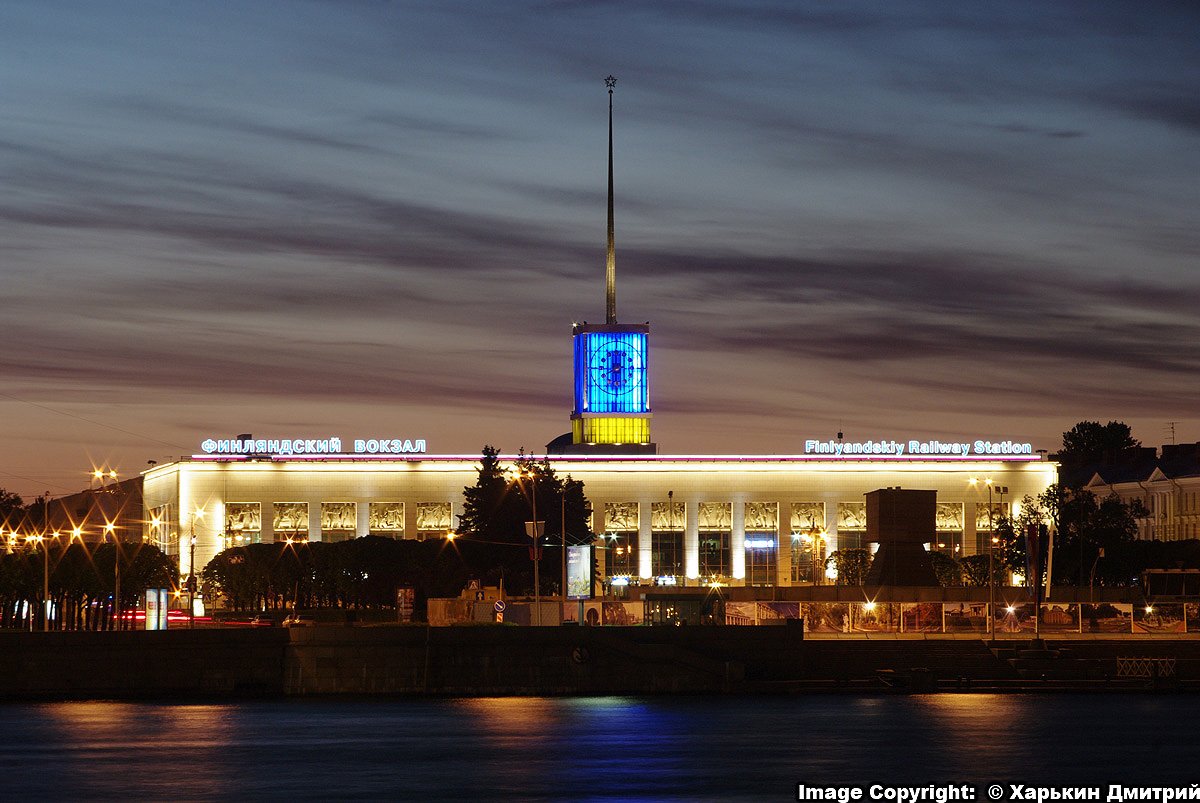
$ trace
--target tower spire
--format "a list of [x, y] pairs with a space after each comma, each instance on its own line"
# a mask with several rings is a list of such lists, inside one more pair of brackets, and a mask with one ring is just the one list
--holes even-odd
[[616, 324], [615, 252], [613, 162], [613, 149], [612, 102], [613, 90], [617, 79], [610, 74], [605, 80], [609, 98], [608, 165], [607, 243], [606, 270], [606, 323]]

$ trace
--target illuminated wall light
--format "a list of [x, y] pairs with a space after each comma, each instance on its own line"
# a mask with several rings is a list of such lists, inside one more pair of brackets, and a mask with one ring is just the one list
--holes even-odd
[[629, 586], [630, 580], [628, 577], [613, 577], [610, 581], [610, 586], [621, 587]]

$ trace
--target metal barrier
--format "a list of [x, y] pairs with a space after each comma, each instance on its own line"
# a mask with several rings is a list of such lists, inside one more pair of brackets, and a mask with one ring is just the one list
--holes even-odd
[[1176, 658], [1121, 657], [1117, 656], [1117, 678], [1153, 678], [1174, 677], [1176, 673]]

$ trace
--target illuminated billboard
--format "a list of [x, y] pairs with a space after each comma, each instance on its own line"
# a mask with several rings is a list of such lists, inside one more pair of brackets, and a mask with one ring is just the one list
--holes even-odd
[[592, 598], [593, 583], [592, 578], [593, 569], [592, 550], [591, 546], [568, 546], [567, 551], [567, 581], [566, 586], [568, 599], [579, 600]]

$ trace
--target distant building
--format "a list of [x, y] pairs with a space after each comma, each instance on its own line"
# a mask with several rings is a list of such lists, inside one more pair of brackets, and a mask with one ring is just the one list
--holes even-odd
[[[144, 532], [142, 491], [143, 479], [140, 476], [48, 500], [48, 530], [70, 535], [77, 530], [80, 538], [87, 543], [95, 543], [112, 538], [114, 534], [126, 541], [141, 540]], [[43, 522], [33, 522], [35, 527], [40, 527]]]
[[1125, 503], [1140, 500], [1150, 514], [1139, 521], [1138, 539], [1168, 541], [1200, 538], [1200, 443], [1133, 448], [1107, 462], [1087, 469], [1090, 476], [1083, 487], [1102, 498], [1114, 493]]

